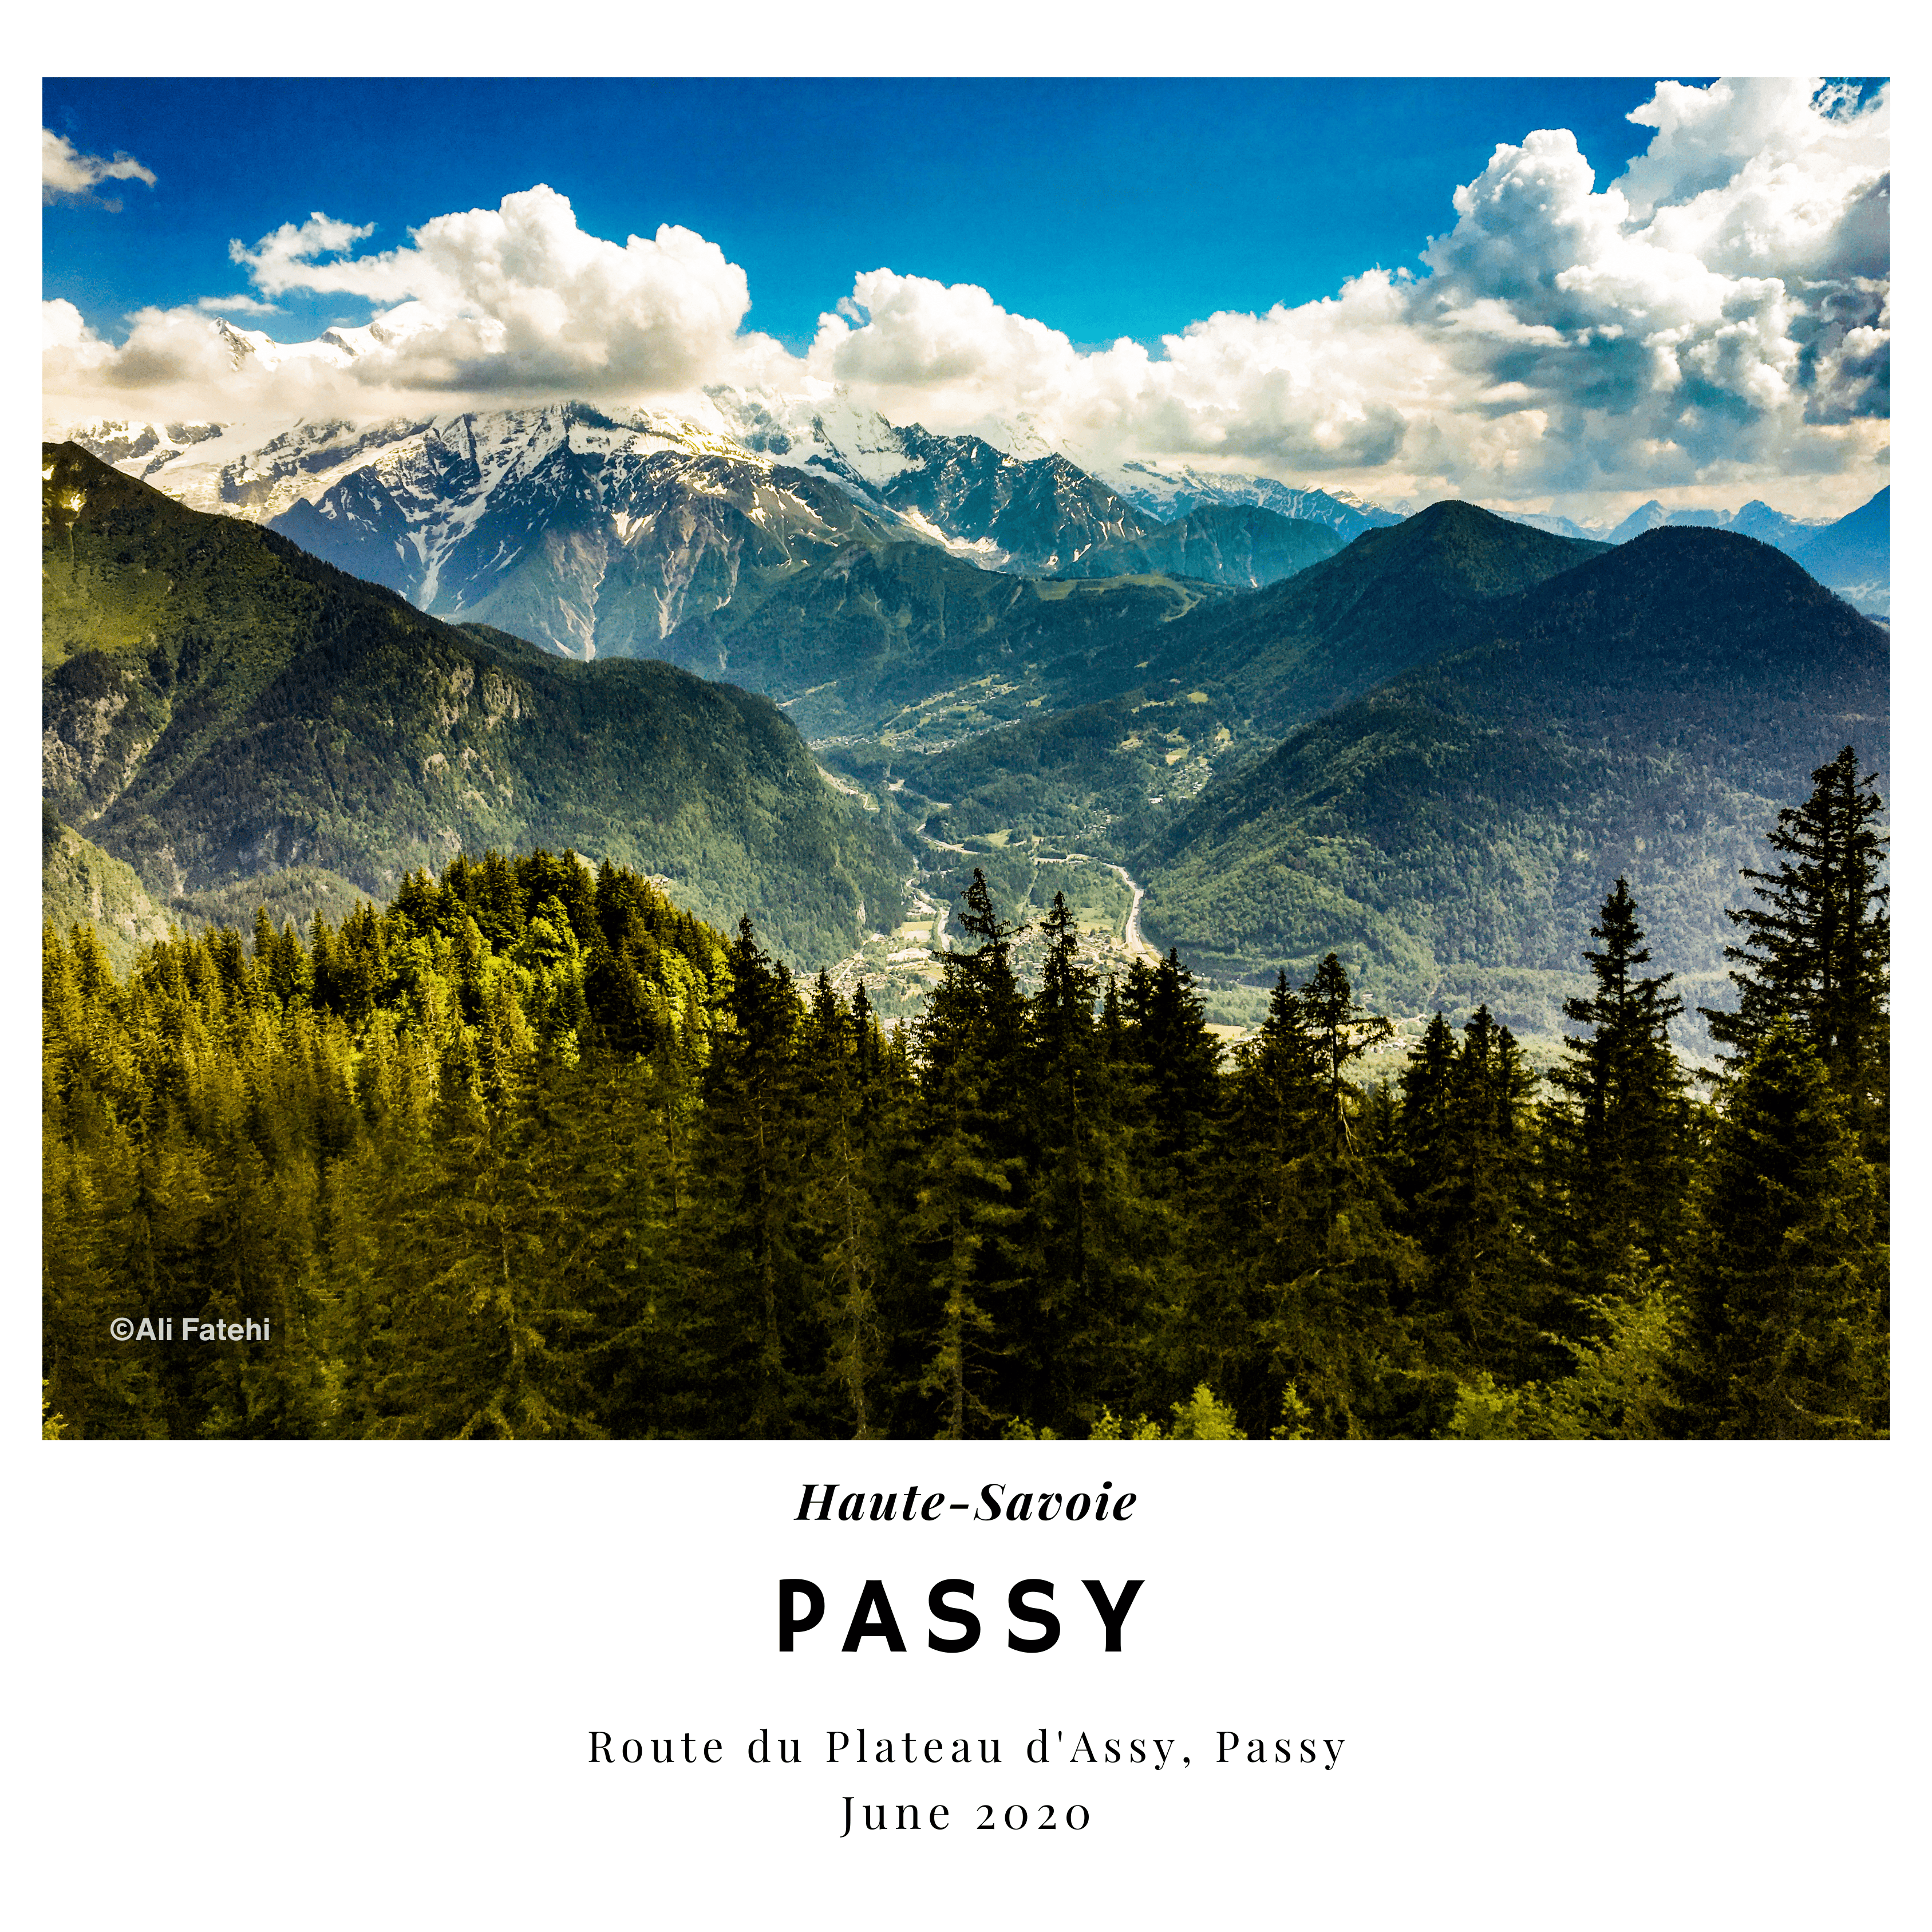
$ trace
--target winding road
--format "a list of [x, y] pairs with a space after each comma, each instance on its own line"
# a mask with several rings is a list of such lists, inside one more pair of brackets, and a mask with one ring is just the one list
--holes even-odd
[[1142, 955], [1157, 962], [1162, 956], [1157, 950], [1145, 941], [1140, 928], [1140, 910], [1145, 896], [1144, 888], [1131, 878], [1124, 867], [1115, 864], [1110, 868], [1132, 892], [1132, 902], [1124, 927], [1124, 943], [1130, 953]]
[[1094, 855], [1078, 852], [1068, 852], [1064, 860], [1040, 862], [1081, 862], [1106, 866], [1129, 889], [1132, 895], [1130, 908], [1125, 922], [1123, 938], [1125, 946], [1130, 955], [1140, 955], [1158, 963], [1162, 955], [1144, 940], [1140, 928], [1140, 913], [1146, 890], [1134, 880], [1123, 866], [1100, 860]]
[[[1082, 862], [1102, 865], [1115, 874], [1129, 890], [1132, 897], [1124, 926], [1123, 939], [1127, 952], [1158, 963], [1162, 955], [1143, 938], [1140, 925], [1140, 912], [1146, 890], [1132, 878], [1124, 866], [1082, 852], [1069, 851], [1059, 859], [1036, 859], [1036, 864]], [[926, 845], [938, 849], [968, 855], [968, 847], [940, 840], [920, 830], [914, 834]], [[944, 932], [944, 916], [936, 926], [944, 949], [950, 950], [951, 937]]]

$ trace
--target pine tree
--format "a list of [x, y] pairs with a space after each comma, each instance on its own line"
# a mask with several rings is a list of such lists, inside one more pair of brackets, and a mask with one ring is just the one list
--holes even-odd
[[698, 1174], [700, 1180], [699, 1234], [710, 1288], [716, 1377], [723, 1406], [736, 1402], [741, 1411], [729, 1432], [773, 1439], [798, 1432], [805, 1306], [799, 1244], [801, 1174], [796, 1054], [802, 1012], [788, 970], [764, 952], [746, 916], [729, 952], [724, 1022], [715, 1034], [704, 1077]]
[[743, 1419], [737, 1394], [716, 1374], [709, 1345], [717, 1339], [704, 1287], [709, 1288], [708, 1216], [695, 1210], [692, 1168], [698, 1114], [700, 1069], [689, 1042], [672, 1037], [644, 1059], [586, 1054], [576, 1069], [559, 1070], [560, 1106], [598, 1125], [600, 1138], [587, 1154], [584, 1232], [596, 1264], [584, 1301], [594, 1324], [581, 1352], [598, 1420], [611, 1434], [627, 1437], [740, 1433]]
[[1024, 1210], [1012, 1199], [1022, 1159], [1000, 1150], [1000, 1104], [993, 1069], [980, 1052], [974, 1030], [950, 1040], [944, 1060], [928, 1059], [921, 1084], [925, 1116], [913, 1227], [938, 1306], [920, 1387], [938, 1404], [940, 1438], [964, 1440], [976, 1420], [992, 1424], [1001, 1419], [994, 1407], [999, 1354], [989, 1302], [1000, 1298], [1014, 1276], [1007, 1243]]
[[1039, 992], [1029, 1006], [1031, 1186], [1026, 1258], [1030, 1279], [1026, 1300], [1009, 1318], [1030, 1382], [1021, 1399], [1034, 1423], [1062, 1433], [1090, 1420], [1108, 1394], [1131, 1386], [1144, 1336], [1143, 1275], [1133, 1251], [1143, 1244], [1147, 1217], [1134, 1214], [1121, 1070], [1107, 1058], [1094, 1012], [1099, 975], [1079, 960], [1078, 922], [1059, 892], [1041, 926], [1047, 942]]
[[1453, 1153], [1450, 1113], [1450, 1092], [1456, 1052], [1455, 1038], [1442, 1012], [1432, 1014], [1419, 1046], [1412, 1054], [1396, 1082], [1400, 1094], [1398, 1131], [1401, 1150], [1400, 1192], [1412, 1214], [1418, 1202], [1444, 1183]]
[[1328, 1148], [1323, 1185], [1328, 1197], [1327, 1216], [1330, 1224], [1339, 1211], [1347, 1180], [1362, 1171], [1351, 1124], [1354, 1096], [1346, 1073], [1352, 1062], [1394, 1036], [1394, 1024], [1385, 1017], [1372, 1014], [1356, 1001], [1347, 975], [1336, 954], [1327, 954], [1301, 992], [1301, 1004], [1319, 1088], [1322, 1135]]
[[868, 1183], [866, 1124], [867, 1090], [878, 1051], [861, 986], [852, 1012], [843, 1009], [823, 970], [815, 984], [801, 1054], [806, 1157], [802, 1216], [818, 1250], [812, 1268], [821, 1325], [828, 1336], [826, 1370], [836, 1405], [849, 1420], [855, 1440], [884, 1434], [880, 1383], [886, 1355], [878, 1292], [882, 1262], [881, 1242]]
[[1523, 1226], [1523, 1196], [1531, 1122], [1529, 1100], [1534, 1083], [1509, 1028], [1498, 1025], [1485, 1004], [1471, 1016], [1448, 1070], [1442, 1100], [1442, 1144], [1435, 1180], [1418, 1198], [1414, 1212], [1422, 1245], [1431, 1262], [1429, 1305], [1447, 1317], [1466, 1360], [1475, 1366], [1520, 1376], [1534, 1364], [1537, 1355], [1533, 1256]]
[[1279, 972], [1266, 1015], [1254, 1038], [1236, 1047], [1206, 1196], [1209, 1224], [1201, 1228], [1191, 1291], [1174, 1325], [1169, 1377], [1181, 1387], [1202, 1380], [1226, 1392], [1236, 1409], [1258, 1424], [1279, 1403], [1261, 1335], [1286, 1284], [1308, 1276], [1323, 1250], [1323, 1086], [1301, 999]]
[[1602, 946], [1582, 953], [1597, 984], [1591, 997], [1564, 1000], [1565, 1018], [1592, 1030], [1588, 1036], [1567, 1040], [1564, 1060], [1550, 1075], [1561, 1100], [1546, 1118], [1550, 1186], [1550, 1247], [1566, 1285], [1575, 1295], [1599, 1294], [1613, 1276], [1628, 1276], [1640, 1252], [1661, 1264], [1673, 1256], [1680, 1232], [1690, 1136], [1685, 1078], [1670, 1046], [1669, 1024], [1682, 1012], [1682, 1001], [1666, 992], [1673, 976], [1641, 974], [1651, 958], [1626, 880], [1619, 877], [1590, 934]]
[[994, 1426], [1010, 1413], [1000, 1406], [1007, 1350], [997, 1340], [992, 1304], [1004, 1299], [1018, 1276], [1015, 1237], [1027, 1210], [1020, 1180], [1027, 1166], [1020, 1106], [1024, 1010], [1010, 961], [1010, 942], [1016, 931], [998, 918], [982, 872], [975, 868], [962, 923], [979, 944], [970, 954], [949, 953], [918, 1029], [925, 1126], [915, 1193], [914, 1232], [937, 1305], [920, 1386], [938, 1404], [940, 1437], [961, 1440], [979, 1423]]
[[1698, 1227], [1686, 1269], [1690, 1321], [1678, 1378], [1696, 1435], [1753, 1438], [1863, 1436], [1885, 1432], [1887, 1415], [1886, 1254], [1875, 1238], [1876, 1178], [1859, 1153], [1846, 1107], [1807, 1029], [1781, 1015], [1768, 1021], [1754, 1051], [1733, 1073], [1714, 1133]]
[[1150, 1135], [1144, 1185], [1156, 1197], [1183, 1204], [1193, 1192], [1212, 1135], [1218, 1092], [1220, 1048], [1206, 1024], [1204, 1006], [1195, 976], [1172, 949], [1153, 969], [1136, 958], [1130, 968], [1124, 999], [1128, 1049], [1140, 1069]]
[[1746, 934], [1743, 944], [1726, 948], [1738, 998], [1735, 1012], [1703, 1010], [1714, 1039], [1732, 1050], [1733, 1065], [1750, 1056], [1779, 1016], [1788, 1017], [1810, 1038], [1839, 1093], [1847, 1100], [1869, 1156], [1884, 1159], [1888, 1054], [1889, 886], [1879, 883], [1886, 839], [1875, 827], [1884, 812], [1871, 776], [1860, 779], [1854, 748], [1846, 746], [1833, 761], [1813, 772], [1814, 790], [1802, 806], [1783, 809], [1767, 842], [1782, 859], [1774, 871], [1744, 870], [1760, 904], [1728, 911]]
[[1363, 1102], [1348, 1074], [1354, 1061], [1394, 1034], [1391, 1022], [1360, 1006], [1338, 956], [1328, 954], [1301, 989], [1291, 1014], [1299, 1040], [1292, 1052], [1305, 1065], [1308, 1090], [1305, 1154], [1296, 1164], [1294, 1187], [1305, 1235], [1279, 1254], [1258, 1286], [1265, 1312], [1258, 1329], [1276, 1388], [1292, 1382], [1310, 1406], [1315, 1432], [1330, 1437], [1364, 1432], [1363, 1408], [1376, 1402], [1380, 1366], [1400, 1345], [1393, 1310], [1409, 1292], [1417, 1267], [1412, 1246], [1390, 1225], [1396, 1204], [1385, 1178], [1362, 1144], [1354, 1124]]
[[387, 1366], [375, 1395], [380, 1419], [370, 1432], [410, 1438], [511, 1438], [594, 1435], [568, 1346], [580, 1324], [574, 1284], [562, 1260], [568, 1240], [568, 1211], [560, 1197], [559, 1144], [545, 1132], [542, 1109], [487, 1112], [462, 1091], [460, 1074], [434, 1137], [404, 1190], [383, 1264], [392, 1311]]

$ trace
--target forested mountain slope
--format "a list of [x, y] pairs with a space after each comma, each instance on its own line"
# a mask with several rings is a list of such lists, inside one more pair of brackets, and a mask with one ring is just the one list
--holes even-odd
[[1099, 544], [1060, 570], [1060, 574], [1092, 578], [1133, 572], [1157, 572], [1249, 589], [1264, 587], [1334, 555], [1344, 547], [1345, 538], [1328, 524], [1291, 518], [1254, 505], [1209, 505], [1151, 531]]
[[1208, 965], [1292, 970], [1334, 948], [1354, 962], [1371, 998], [1405, 1010], [1487, 998], [1512, 1024], [1554, 1030], [1550, 975], [1565, 971], [1606, 880], [1625, 874], [1642, 906], [1660, 964], [1690, 975], [1717, 973], [1742, 866], [1761, 861], [1760, 830], [1811, 772], [1848, 742], [1886, 789], [1888, 760], [1888, 644], [1886, 634], [1766, 544], [1716, 530], [1663, 527], [1487, 610], [1483, 640], [1408, 673], [1294, 733], [1267, 760], [1213, 788], [1132, 862], [1148, 882], [1143, 920], [1150, 937]]
[[745, 600], [687, 622], [658, 646], [659, 655], [707, 676], [726, 676], [776, 696], [808, 736], [866, 734], [880, 730], [903, 709], [976, 678], [989, 677], [1040, 695], [1040, 667], [1106, 641], [1154, 631], [1192, 610], [1232, 601], [1234, 592], [1160, 576], [1110, 576], [1087, 580], [1028, 579], [978, 569], [924, 543], [852, 544], [824, 566], [796, 574], [754, 604]]
[[1010, 729], [986, 735], [935, 757], [907, 782], [956, 807], [952, 823], [975, 830], [996, 822], [1126, 850], [1152, 836], [1214, 772], [1251, 758], [1287, 730], [1362, 694], [1411, 665], [1456, 649], [1478, 636], [1492, 604], [1601, 552], [1604, 546], [1551, 536], [1461, 502], [1442, 502], [1396, 526], [1367, 532], [1340, 551], [1257, 593], [1204, 602], [1158, 630], [1090, 646], [1047, 665], [1042, 676], [1060, 703]]
[[670, 878], [681, 902], [720, 923], [749, 910], [791, 956], [806, 962], [836, 957], [897, 912], [905, 863], [894, 840], [825, 785], [796, 730], [768, 700], [654, 662], [576, 664], [497, 632], [452, 628], [246, 522], [201, 515], [68, 445], [44, 451], [45, 795], [61, 820], [134, 869], [160, 902], [299, 865], [320, 867], [384, 894], [410, 868], [492, 846], [571, 848]]
[[64, 825], [43, 805], [43, 917], [58, 931], [65, 932], [78, 922], [92, 927], [104, 952], [117, 971], [125, 972], [144, 946], [169, 937], [169, 919], [130, 868]]

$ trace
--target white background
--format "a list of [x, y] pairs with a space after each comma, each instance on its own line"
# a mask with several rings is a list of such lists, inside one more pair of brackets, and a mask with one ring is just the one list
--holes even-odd
[[[908, 1923], [938, 1928], [1196, 1917], [1366, 1927], [1815, 1927], [1884, 1924], [1920, 1814], [1904, 1782], [1916, 1744], [1898, 1670], [1921, 1633], [1901, 1570], [1923, 1525], [1904, 1492], [1895, 1446], [983, 1445], [218, 1446], [171, 1453], [80, 1444], [40, 1457], [32, 1492], [44, 1564], [23, 1581], [41, 1614], [27, 1678], [38, 1716], [28, 1841], [62, 1876], [45, 1895], [76, 1924], [370, 1926]], [[972, 1493], [982, 1482], [1090, 1490], [1107, 1479], [1141, 1497], [1128, 1524], [796, 1522], [803, 1482]], [[828, 1766], [827, 1732], [1001, 1738], [1001, 1768]], [[1030, 1766], [1024, 1740], [1048, 1730], [1172, 1738], [1189, 1767]], [[718, 1766], [591, 1765], [590, 1731], [722, 1741]], [[1217, 1732], [1345, 1741], [1337, 1768], [1212, 1764]], [[1064, 1634], [1037, 1656], [1006, 1648], [1005, 1592], [1023, 1576], [1053, 1579]], [[985, 1634], [961, 1656], [927, 1649], [926, 1591], [950, 1576], [973, 1579]], [[845, 1797], [952, 1808], [952, 1830], [839, 1839]], [[862, 1582], [885, 1582], [908, 1647], [839, 1648]], [[980, 1832], [975, 1805], [1087, 1805], [1084, 1832]], [[824, 1587], [824, 1624], [778, 1652], [776, 1584], [792, 1575]], [[1111, 1656], [1079, 1580], [1146, 1580]], [[799, 1767], [748, 1764], [744, 1746], [760, 1727], [803, 1742]]]
[[[25, 1923], [97, 1927], [1042, 1926], [1102, 1922], [1391, 1928], [1867, 1928], [1907, 1920], [1906, 1851], [1923, 1829], [1924, 1485], [1916, 1420], [1923, 1229], [1910, 1184], [1918, 1154], [1916, 836], [1900, 839], [1900, 1441], [1849, 1448], [1492, 1444], [265, 1446], [54, 1445], [35, 1442], [32, 1028], [8, 1038], [9, 1204], [22, 1234], [6, 1342], [14, 1840], [0, 1882]], [[1328, 18], [1199, 6], [1067, 12], [1006, 6], [952, 18], [881, 9], [667, 23], [639, 11], [535, 19], [526, 8], [212, 17], [192, 31], [152, 9], [43, 17], [40, 69], [139, 72], [808, 71], [1898, 71], [1885, 8], [1862, 22], [1870, 44], [1819, 46], [1816, 8], [1731, 8], [1640, 7], [1567, 23], [1540, 6]], [[1091, 1488], [1108, 1477], [1142, 1498], [1128, 1526], [797, 1524], [800, 1486]], [[1001, 1769], [828, 1768], [824, 1732], [858, 1728], [1003, 1739]], [[1023, 1741], [1038, 1728], [1175, 1738], [1186, 1769], [1028, 1766]], [[718, 1766], [590, 1766], [590, 1730], [722, 1738]], [[1218, 1731], [1346, 1740], [1339, 1768], [1210, 1766]], [[975, 1579], [986, 1635], [962, 1657], [926, 1651], [926, 1590], [944, 1576]], [[1065, 1634], [1039, 1657], [1005, 1650], [1005, 1589], [1027, 1575], [1054, 1579]], [[953, 1829], [838, 1841], [844, 1796], [952, 1806]], [[12, 824], [32, 825], [32, 701], [22, 651], [7, 717]], [[909, 1649], [837, 1648], [861, 1581], [886, 1581]], [[788, 1658], [776, 1648], [776, 1579], [788, 1574], [825, 1586], [826, 1621]], [[1144, 1577], [1119, 1656], [1104, 1655], [1079, 1579]], [[975, 1805], [1086, 1804], [1084, 1834], [976, 1832]], [[20, 461], [8, 507], [26, 631], [32, 468]], [[801, 1767], [750, 1766], [743, 1744], [760, 1726], [805, 1742]], [[1900, 648], [1898, 699], [1906, 736], [1923, 714], [1915, 650]], [[34, 1011], [31, 948], [6, 961], [5, 1011]], [[1908, 542], [1898, 559], [1900, 638], [1920, 608]], [[30, 842], [9, 846], [10, 904], [31, 904]], [[1899, 758], [1898, 824], [1920, 823], [1912, 760]], [[23, 206], [14, 211], [22, 315], [34, 247]], [[1902, 327], [1912, 330], [1914, 250], [1899, 250]], [[14, 396], [16, 443], [39, 412], [24, 381]], [[32, 74], [10, 90], [25, 154]]]

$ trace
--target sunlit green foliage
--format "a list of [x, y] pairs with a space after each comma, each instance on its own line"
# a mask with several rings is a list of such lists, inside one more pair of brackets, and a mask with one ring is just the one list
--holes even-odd
[[[1884, 1172], [1801, 1011], [1776, 1011], [1708, 1106], [1690, 1102], [1660, 1043], [1670, 999], [1645, 963], [1636, 904], [1621, 881], [1600, 915], [1568, 1063], [1542, 1103], [1510, 1032], [1480, 1006], [1458, 1034], [1438, 1014], [1397, 1082], [1364, 1083], [1364, 1053], [1388, 1034], [1332, 953], [1298, 987], [1280, 976], [1258, 1034], [1224, 1058], [1178, 956], [1097, 984], [1064, 897], [1045, 910], [1037, 988], [1015, 976], [1016, 927], [976, 872], [942, 981], [916, 1025], [884, 1032], [864, 998], [796, 980], [746, 920], [728, 942], [634, 873], [542, 850], [409, 874], [386, 907], [168, 938], [118, 976], [90, 926], [44, 935], [44, 1403], [63, 1437], [710, 1437], [1274, 1441], [1376, 1436], [1604, 1439], [1680, 1435], [1872, 1436], [1888, 1426]], [[239, 1325], [239, 1339], [114, 1341], [113, 1322]]]

